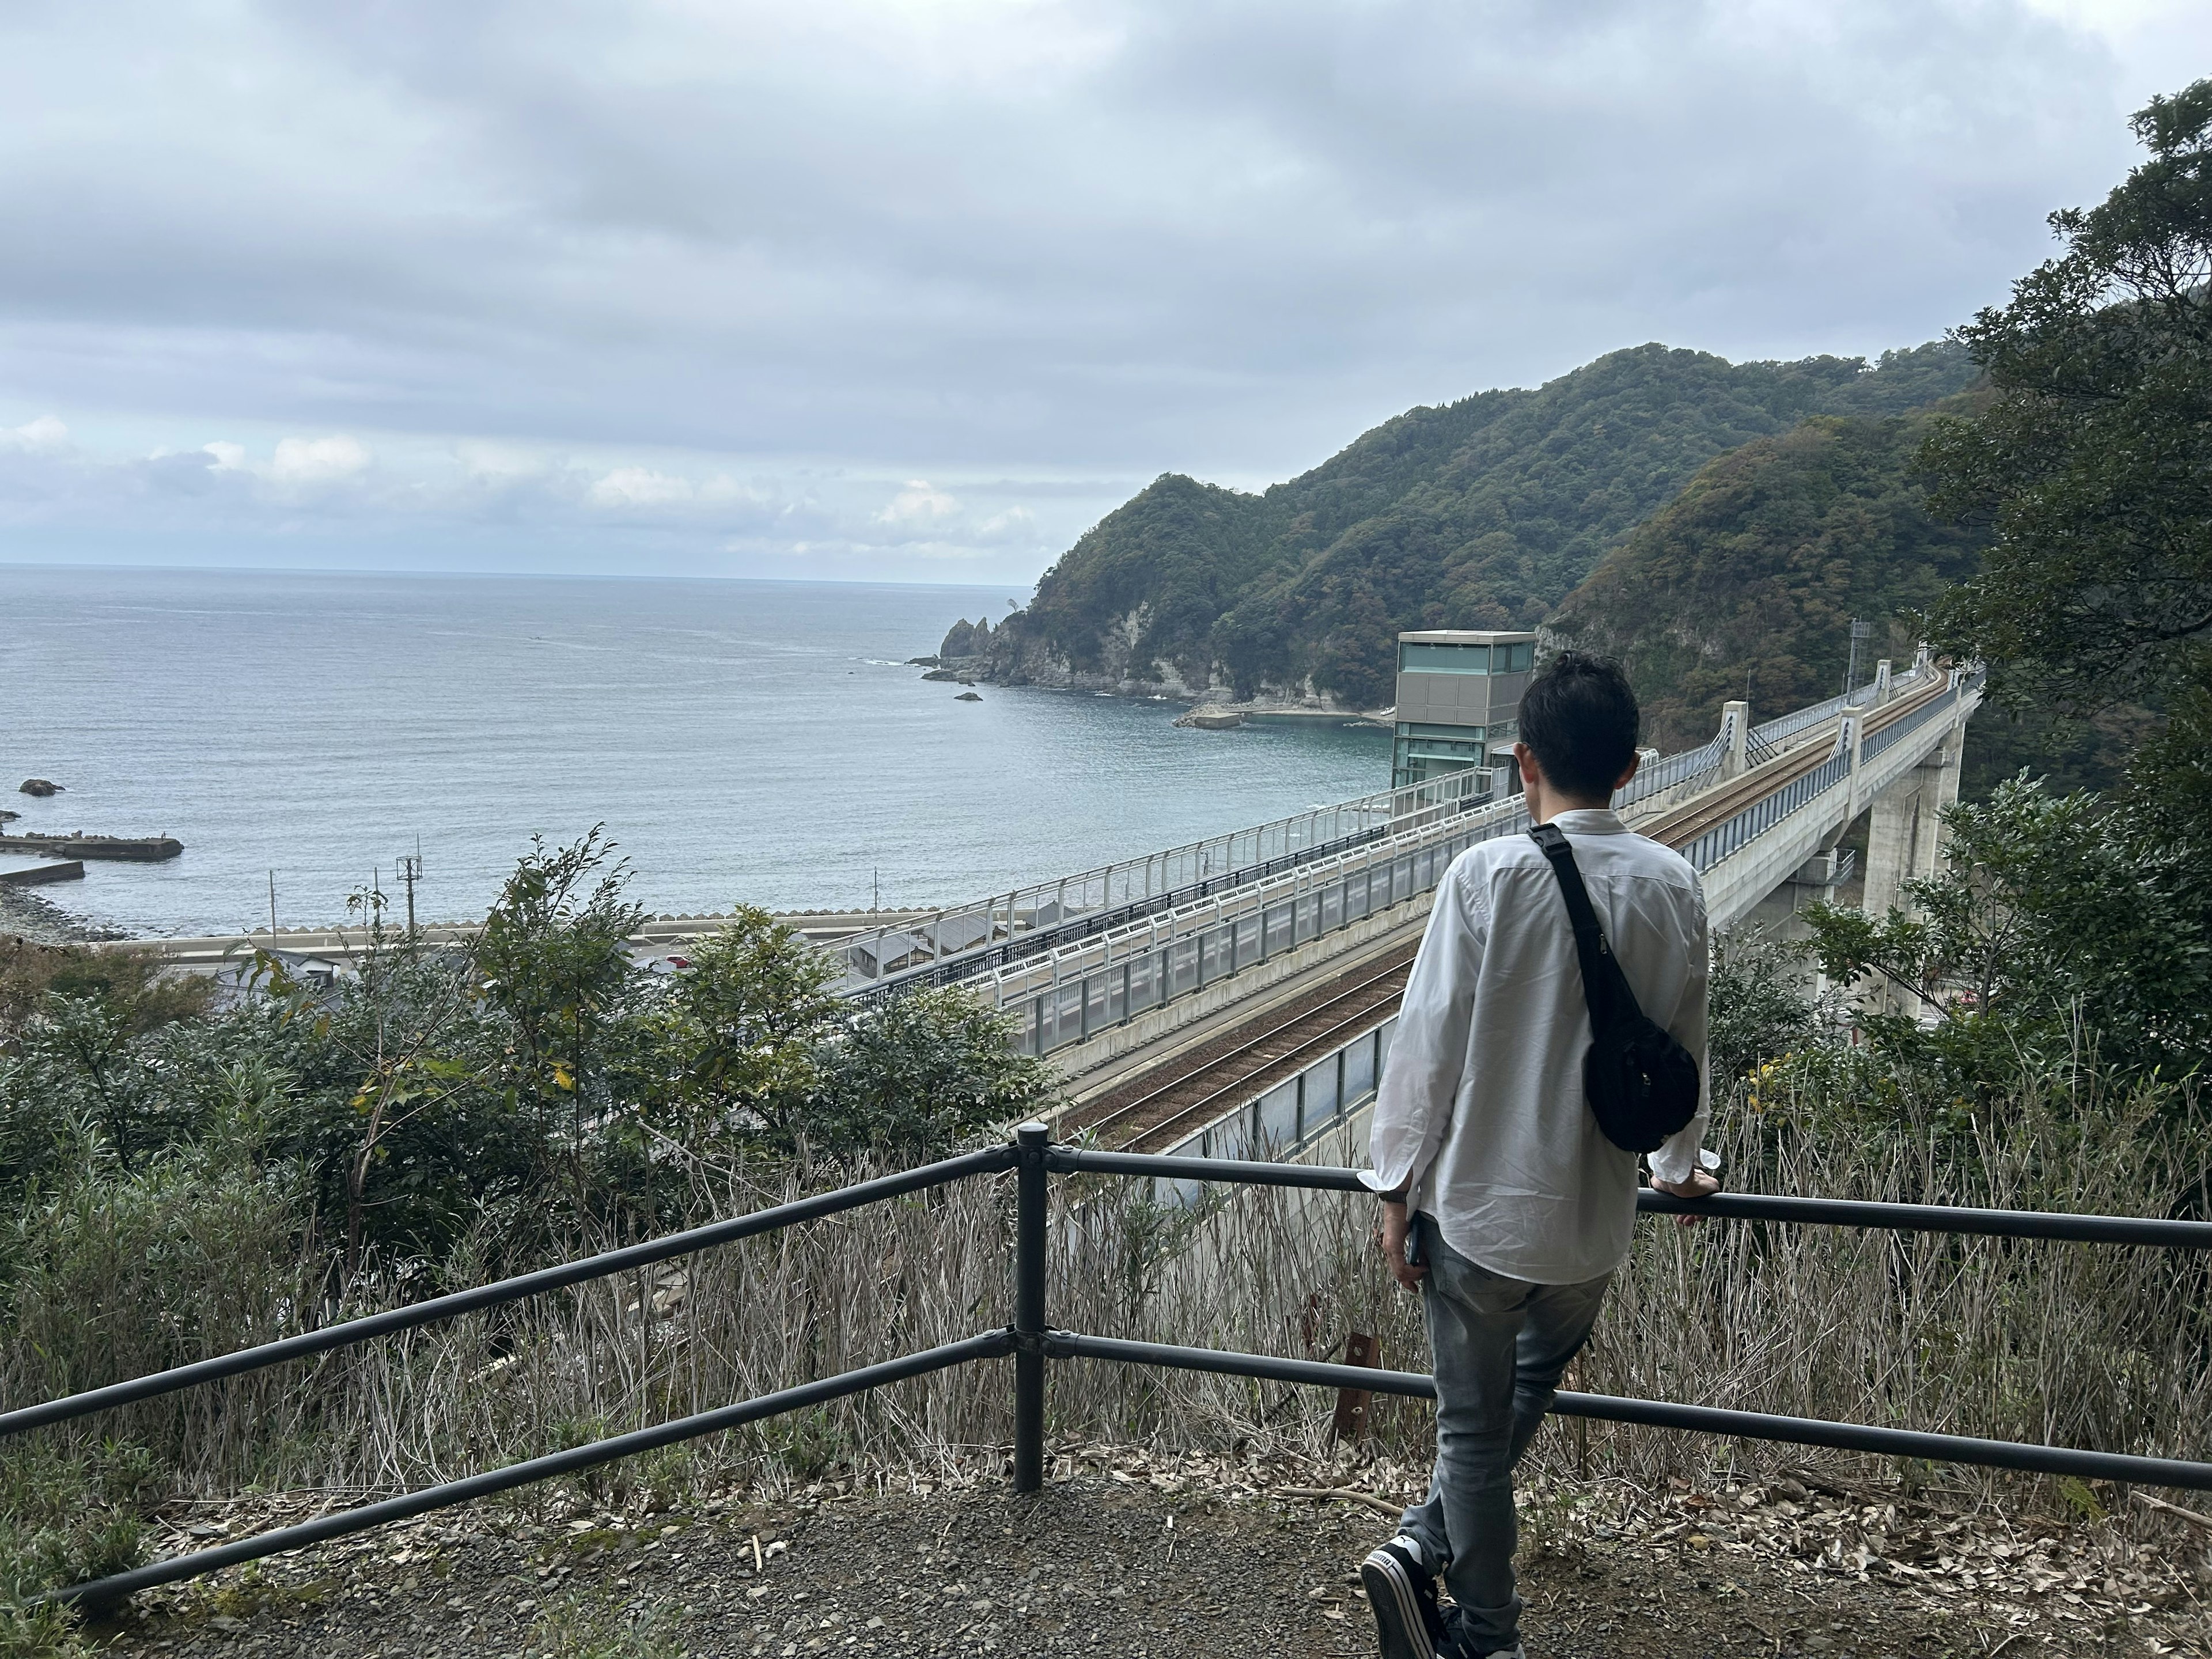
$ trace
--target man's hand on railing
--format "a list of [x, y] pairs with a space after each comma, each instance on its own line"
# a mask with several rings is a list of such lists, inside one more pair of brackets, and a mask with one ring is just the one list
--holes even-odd
[[[1654, 1189], [1676, 1198], [1690, 1201], [1700, 1200], [1716, 1195], [1723, 1188], [1717, 1176], [1701, 1169], [1693, 1171], [1689, 1180], [1682, 1182], [1672, 1182], [1652, 1178], [1651, 1184]], [[1685, 1227], [1703, 1224], [1706, 1218], [1701, 1215], [1686, 1214], [1676, 1217], [1678, 1224]]]

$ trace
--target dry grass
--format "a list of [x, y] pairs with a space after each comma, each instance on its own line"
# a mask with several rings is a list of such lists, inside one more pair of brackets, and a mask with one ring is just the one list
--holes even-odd
[[[1006, 1324], [1012, 1182], [1001, 1176], [814, 1223], [643, 1273], [431, 1328], [114, 1413], [73, 1433], [137, 1438], [173, 1462], [183, 1489], [216, 1494], [253, 1485], [345, 1492], [418, 1486]], [[1648, 1221], [1577, 1380], [1590, 1390], [2100, 1448], [2187, 1456], [2212, 1439], [2212, 1340], [2201, 1263], [2174, 1252], [1736, 1224], [1686, 1230]], [[1251, 1189], [1197, 1212], [1154, 1206], [1132, 1183], [1079, 1178], [1056, 1182], [1050, 1322], [1096, 1333], [1330, 1358], [1352, 1328], [1379, 1334], [1387, 1364], [1425, 1369], [1414, 1303], [1391, 1287], [1369, 1244], [1370, 1206], [1337, 1195]], [[1802, 1115], [1833, 1081], [1806, 1079], [1798, 1097], [1770, 1085], [1767, 1113], [1733, 1110], [1722, 1139], [1739, 1188], [2152, 1214], [2205, 1172], [2155, 1121], [2161, 1101], [2081, 1103], [2027, 1091], [1997, 1125], [1897, 1110], [1883, 1121], [1808, 1128]], [[910, 1382], [595, 1476], [598, 1497], [704, 1474], [773, 1485], [858, 1465], [988, 1461], [1011, 1436], [1011, 1365], [995, 1361]], [[1079, 1362], [1052, 1370], [1048, 1410], [1054, 1438], [1206, 1451], [1265, 1443], [1309, 1454], [1324, 1448], [1331, 1398], [1318, 1390]], [[1745, 1473], [1808, 1462], [1803, 1450], [1591, 1425], [1547, 1436], [1538, 1455], [1555, 1474], [1656, 1481], [1728, 1463]], [[207, 1238], [196, 1258], [137, 1272], [127, 1227], [107, 1243], [118, 1282], [147, 1306], [108, 1316], [126, 1352], [169, 1293], [211, 1296], [240, 1239]], [[221, 1324], [238, 1344], [280, 1330], [302, 1279], [263, 1247], [251, 1285], [231, 1281]], [[702, 1172], [701, 1207], [734, 1214], [866, 1171]], [[1424, 1457], [1425, 1405], [1378, 1408], [1379, 1449], [1397, 1459]], [[0, 1354], [0, 1389], [14, 1401], [42, 1395], [48, 1364], [21, 1339]]]

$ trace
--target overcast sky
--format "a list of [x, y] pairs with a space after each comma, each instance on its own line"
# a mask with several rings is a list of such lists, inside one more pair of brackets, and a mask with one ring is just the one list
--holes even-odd
[[448, 0], [0, 0], [0, 560], [1028, 581], [1103, 512], [1163, 470], [1254, 488], [1305, 469], [1400, 409], [1553, 377], [1607, 349], [1655, 339], [1740, 358], [1874, 353], [1937, 337], [2048, 252], [2047, 211], [2100, 198], [2136, 159], [2126, 113], [2212, 70], [2212, 8], [2197, 0], [814, 0], [506, 4]]

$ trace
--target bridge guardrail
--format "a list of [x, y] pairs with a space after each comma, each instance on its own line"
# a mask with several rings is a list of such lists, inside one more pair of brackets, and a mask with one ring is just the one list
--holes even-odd
[[1626, 787], [1615, 793], [1612, 805], [1617, 811], [1719, 770], [1726, 757], [1728, 732], [1724, 724], [1722, 732], [1703, 746], [1660, 759], [1640, 769]]
[[1489, 794], [1489, 774], [1470, 769], [1326, 805], [1158, 852], [1021, 886], [1006, 892], [850, 935], [834, 947], [850, 971], [871, 987], [943, 982], [1036, 950], [1075, 935], [1087, 936], [1144, 915], [1276, 872], [1384, 835], [1465, 811]]
[[[1881, 682], [1875, 679], [1838, 696], [1789, 713], [1753, 727], [1749, 738], [1778, 750], [1784, 738], [1839, 714], [1844, 708], [1867, 705], [1876, 694]], [[1917, 665], [1904, 674], [1892, 678], [1892, 691], [1917, 683], [1922, 675], [1936, 671]]]
[[[1834, 751], [1820, 766], [1750, 804], [1723, 823], [1712, 826], [1680, 849], [1701, 875], [1759, 836], [1850, 777], [1851, 765], [1844, 733], [1839, 732]], [[1947, 694], [1931, 696], [1917, 708], [1864, 735], [1860, 743], [1861, 767], [1934, 719], [1953, 714], [1984, 682], [1980, 670], [1958, 677]]]
[[1017, 1050], [1040, 1056], [1085, 1040], [1098, 1032], [1431, 890], [1457, 853], [1478, 842], [1527, 828], [1527, 808], [1516, 799], [1357, 849], [1218, 901], [1203, 912], [1176, 912], [1079, 945], [1013, 963], [971, 985], [1014, 1021]]
[[[1046, 1324], [1049, 1176], [1075, 1173], [1367, 1193], [1356, 1169], [1103, 1152], [1053, 1145], [1042, 1123], [1017, 1128], [1013, 1142], [733, 1219], [398, 1311], [408, 1326], [625, 1271], [627, 1267], [981, 1174], [1017, 1174], [1012, 1325], [790, 1389], [50, 1592], [44, 1599], [106, 1607], [143, 1590], [376, 1527], [981, 1358], [1014, 1358], [1013, 1488], [1031, 1492], [1042, 1486], [1046, 1360], [1081, 1358], [1432, 1397], [1433, 1380], [1421, 1375], [1054, 1331]], [[2212, 1462], [2011, 1442], [1582, 1393], [1561, 1393], [1557, 1413], [1747, 1437], [2198, 1491], [2212, 1491]], [[1642, 1212], [1747, 1220], [2212, 1250], [2212, 1223], [1727, 1194], [1692, 1204], [1646, 1189], [1637, 1200]], [[0, 1436], [83, 1417], [105, 1408], [364, 1340], [395, 1328], [381, 1316], [281, 1341], [0, 1415]]]
[[[1036, 1056], [1053, 1053], [1434, 888], [1453, 856], [1480, 842], [1527, 829], [1526, 807], [1516, 799], [1429, 820], [1423, 827], [1363, 844], [1231, 891], [1200, 911], [1187, 906], [961, 978], [1013, 1020], [1017, 1050]], [[1680, 849], [1702, 874], [1849, 776], [1851, 764], [1840, 732], [1831, 758], [1698, 836]], [[1710, 744], [1654, 764], [1655, 793], [1717, 768], [1727, 747], [1725, 729]], [[1877, 737], [1893, 744], [1958, 702], [1978, 681], [1960, 679], [1953, 690], [1868, 735], [1862, 758]]]
[[[1146, 855], [1028, 884], [1001, 894], [848, 935], [832, 947], [860, 983], [851, 993], [858, 995], [965, 981], [1073, 941], [1079, 941], [1415, 827], [1474, 809], [1489, 799], [1488, 774], [1474, 769], [1324, 806]], [[1653, 761], [1614, 799], [1617, 810], [1711, 777], [1726, 761], [1726, 728], [1705, 744]], [[1778, 754], [1790, 737], [1875, 694], [1876, 682], [1754, 727], [1747, 735], [1748, 750], [1759, 759]], [[1935, 670], [1917, 667], [1891, 682], [1894, 690]]]
[[1839, 742], [1835, 752], [1820, 766], [1756, 800], [1725, 821], [1705, 830], [1680, 850], [1701, 876], [1750, 841], [1850, 777], [1850, 757]]

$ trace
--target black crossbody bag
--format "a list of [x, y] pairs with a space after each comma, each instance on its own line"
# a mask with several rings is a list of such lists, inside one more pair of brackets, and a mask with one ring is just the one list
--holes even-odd
[[1589, 1107], [1606, 1138], [1624, 1150], [1640, 1153], [1654, 1151], [1694, 1118], [1700, 1097], [1698, 1063], [1671, 1035], [1644, 1014], [1617, 959], [1606, 941], [1567, 838], [1557, 827], [1544, 823], [1528, 832], [1551, 862], [1571, 922], [1594, 1035], [1584, 1060], [1584, 1087]]

